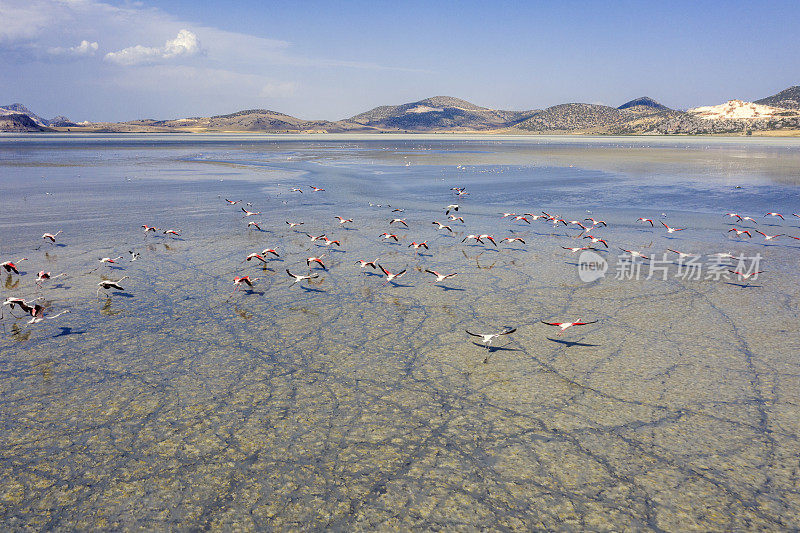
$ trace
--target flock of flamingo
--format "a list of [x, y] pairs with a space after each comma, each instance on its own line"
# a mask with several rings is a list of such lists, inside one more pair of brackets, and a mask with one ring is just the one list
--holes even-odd
[[[609, 226], [605, 221], [589, 217], [579, 220], [569, 220], [543, 211], [539, 213], [502, 213], [500, 217], [515, 225], [524, 224], [531, 225], [533, 221], [578, 230], [571, 238], [589, 241], [579, 246], [560, 246], [573, 253], [588, 250], [601, 251], [596, 245], [609, 249], [608, 239], [595, 235]], [[14, 319], [23, 319], [12, 312], [18, 309], [31, 318], [26, 322], [33, 325], [46, 319], [54, 319], [68, 313], [69, 309], [48, 316], [43, 296], [27, 300], [18, 296], [7, 296], [3, 302], [3, 309], [8, 306]], [[752, 238], [754, 233], [762, 235], [765, 241], [773, 241], [784, 236], [796, 240], [800, 238], [783, 233], [771, 235], [754, 228], [759, 222], [755, 218], [734, 213], [725, 213], [740, 226], [747, 223], [750, 227], [731, 227], [727, 233], [734, 233], [737, 239]], [[446, 232], [453, 237], [467, 227], [463, 210], [459, 204], [453, 203], [443, 207], [443, 214], [447, 219], [447, 224], [434, 219], [431, 223], [437, 232]], [[391, 231], [396, 228], [422, 233], [422, 228], [413, 228], [401, 214], [405, 210], [371, 203], [371, 207], [391, 209], [391, 218], [387, 220], [387, 230], [375, 238], [399, 244], [404, 238]], [[305, 258], [306, 271], [298, 273], [285, 269], [291, 281], [290, 286], [318, 278], [320, 270], [328, 271], [326, 253]], [[471, 233], [461, 238], [461, 243], [498, 247], [504, 244], [527, 243], [519, 234], [496, 239], [492, 233]], [[370, 269], [384, 278], [384, 285], [394, 284], [408, 272], [408, 268], [390, 270], [377, 259], [371, 260], [360, 259], [354, 263], [361, 269]], [[340, 249], [343, 243], [324, 234], [316, 235], [303, 231], [304, 221], [286, 221], [289, 230], [305, 236], [315, 245], [322, 248], [334, 246]], [[263, 214], [258, 211], [250, 211], [251, 204], [240, 205], [243, 201], [224, 199], [229, 206], [238, 206], [247, 222], [247, 228], [261, 230], [261, 223], [251, 218]], [[494, 340], [515, 332], [517, 328], [507, 328], [500, 331], [488, 333], [476, 333], [466, 330], [467, 335], [480, 338], [480, 345], [490, 350]], [[242, 262], [255, 262], [264, 266], [281, 255], [275, 248], [266, 248], [261, 251], [249, 253]], [[96, 297], [103, 293], [109, 299], [113, 291], [124, 291], [122, 284], [127, 275], [115, 280], [103, 279], [97, 283]], [[558, 328], [560, 335], [572, 327], [593, 324], [598, 320], [576, 320], [561, 322], [540, 320], [542, 324]], [[262, 279], [244, 274], [233, 277], [234, 293], [252, 288]], [[458, 272], [440, 272], [431, 268], [417, 269], [434, 277], [430, 283], [440, 284], [458, 275]], [[159, 233], [167, 237], [179, 237], [182, 232], [172, 229], [160, 229], [146, 224], [141, 226], [145, 235]], [[23, 258], [0, 263], [9, 276], [22, 276], [19, 265], [28, 259]], [[37, 274], [35, 283], [40, 290], [47, 281], [66, 276], [66, 273], [54, 274], [41, 270]], [[648, 256], [637, 250], [618, 247], [633, 260], [651, 260]], [[764, 271], [748, 272], [732, 268], [728, 271], [743, 280], [748, 280]], [[420, 249], [429, 250], [428, 240], [412, 240], [407, 247], [413, 248], [415, 257]], [[116, 257], [103, 257], [98, 259], [98, 266], [92, 272], [104, 265], [116, 264], [124, 258], [120, 255]], [[54, 244], [63, 231], [44, 233], [41, 238], [46, 243]], [[353, 218], [334, 216], [338, 227], [356, 224]], [[667, 248], [682, 261], [699, 255]], [[660, 224], [669, 235], [687, 229], [672, 227], [659, 219]], [[452, 187], [451, 192], [459, 198], [469, 195], [464, 187]], [[641, 216], [636, 222], [656, 228], [655, 220]], [[763, 216], [784, 221], [784, 215], [771, 211]], [[731, 253], [715, 254], [720, 259], [740, 260]], [[141, 254], [130, 249], [130, 262], [138, 260]], [[291, 193], [304, 194], [302, 186], [289, 188]], [[324, 188], [309, 186], [312, 192], [325, 192]], [[800, 214], [792, 213], [794, 217], [800, 218]]]

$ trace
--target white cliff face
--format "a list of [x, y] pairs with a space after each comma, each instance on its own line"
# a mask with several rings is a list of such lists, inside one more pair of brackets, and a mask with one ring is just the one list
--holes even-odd
[[729, 102], [714, 106], [706, 106], [690, 109], [688, 112], [697, 116], [703, 119], [759, 119], [770, 118], [780, 114], [784, 114], [788, 111], [785, 109], [738, 100], [730, 100]]

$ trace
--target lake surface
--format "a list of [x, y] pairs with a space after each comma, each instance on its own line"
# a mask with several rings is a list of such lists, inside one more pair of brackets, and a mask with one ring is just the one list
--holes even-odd
[[[800, 529], [800, 334], [798, 330], [800, 239], [800, 187], [800, 139], [601, 137], [122, 135], [2, 135], [0, 144], [0, 262], [23, 258], [20, 275], [1, 273], [2, 297], [42, 298], [48, 316], [70, 312], [36, 324], [5, 306], [0, 351], [0, 516], [5, 529], [238, 529], [401, 530], [413, 529], [708, 530]], [[587, 283], [579, 275], [580, 256], [562, 248], [588, 245], [575, 226], [501, 216], [544, 211], [570, 221], [593, 217], [608, 222], [590, 233], [607, 241], [596, 254], [608, 264], [605, 276]], [[407, 274], [391, 284], [373, 270], [355, 265], [361, 258]], [[508, 327], [517, 331], [493, 340], [490, 350], [465, 332], [496, 333]], [[581, 320], [598, 322], [561, 331], [541, 323]], [[267, 247], [280, 253], [263, 264], [243, 259]], [[499, 246], [461, 241], [472, 234], [493, 234]], [[260, 277], [251, 290], [234, 290], [233, 277]], [[728, 271], [755, 266], [765, 272], [748, 281]], [[97, 291], [100, 280], [123, 278], [123, 290]], [[178, 237], [142, 232], [142, 224], [181, 231]], [[459, 204], [464, 223], [445, 217], [448, 204]], [[313, 242], [304, 233], [340, 240], [340, 247]], [[651, 260], [630, 262], [620, 248], [639, 251]], [[67, 275], [36, 285], [38, 270]], [[714, 261], [709, 255], [720, 251], [749, 260]], [[285, 271], [319, 276], [295, 285]], [[458, 275], [438, 284], [426, 269]], [[306, 266], [306, 258], [322, 255], [327, 269]], [[667, 249], [700, 255], [692, 265]], [[728, 211], [751, 216], [758, 224], [724, 216]], [[749, 229], [753, 238], [735, 237], [730, 228]], [[43, 242], [42, 233], [60, 231], [55, 243]], [[397, 234], [399, 242], [380, 240], [383, 232]], [[100, 264], [99, 257], [119, 257], [115, 265]], [[451, 224], [453, 232], [438, 230], [433, 221]], [[526, 243], [499, 242], [502, 237], [521, 237]], [[753, 230], [783, 236], [767, 241]], [[458, 198], [451, 187], [465, 187], [468, 194]], [[661, 222], [684, 230], [668, 234]], [[261, 215], [243, 218], [242, 206]], [[410, 242], [428, 242], [416, 253]], [[355, 221], [340, 225], [336, 215]]]

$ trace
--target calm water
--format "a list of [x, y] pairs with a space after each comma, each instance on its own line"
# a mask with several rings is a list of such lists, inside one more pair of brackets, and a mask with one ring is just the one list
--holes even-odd
[[[0, 520], [7, 529], [334, 529], [343, 530], [451, 529], [682, 530], [791, 529], [800, 528], [800, 335], [798, 325], [800, 241], [783, 236], [767, 243], [753, 230], [800, 237], [800, 157], [800, 139], [746, 139], [414, 137], [104, 136], [0, 136], [0, 262], [25, 257], [22, 276], [1, 274], [2, 296], [42, 297], [50, 316], [67, 309], [69, 314], [33, 325], [4, 311], [0, 355]], [[501, 212], [539, 213], [543, 210], [570, 220], [592, 216], [609, 222], [591, 233], [608, 241], [606, 277], [588, 284], [579, 280], [577, 256], [561, 248], [586, 245], [576, 230], [536, 220], [531, 225], [500, 218]], [[707, 253], [760, 256], [761, 276], [748, 283], [734, 276], [714, 280]], [[306, 258], [323, 254], [327, 270], [312, 268], [320, 277], [293, 286], [285, 270], [307, 275]], [[376, 259], [390, 271], [408, 270], [393, 286], [355, 261]], [[702, 255], [699, 280], [689, 275], [668, 248]], [[469, 233], [522, 237], [526, 244], [461, 243]], [[751, 228], [753, 240], [732, 238], [729, 210], [757, 219], [735, 227]], [[463, 330], [489, 333], [516, 326], [489, 351]], [[638, 279], [618, 256], [620, 247], [646, 253]], [[450, 203], [461, 204], [452, 234], [435, 228]], [[562, 334], [539, 321], [598, 320]], [[268, 246], [281, 254], [261, 267], [243, 258]], [[248, 201], [261, 215], [246, 219], [223, 199]], [[124, 290], [96, 295], [98, 281], [123, 277]], [[233, 276], [260, 277], [253, 290], [233, 292]], [[180, 238], [142, 233], [141, 224], [181, 230]], [[341, 248], [311, 242], [304, 232], [340, 240]], [[36, 286], [39, 269], [67, 276]], [[459, 275], [437, 285], [425, 268]], [[63, 230], [56, 244], [42, 243], [41, 233]], [[116, 266], [99, 266], [99, 257], [124, 255]], [[417, 254], [408, 244], [424, 240], [430, 248]], [[382, 232], [397, 233], [400, 243], [379, 240]], [[450, 187], [465, 186], [470, 194], [457, 199]], [[638, 217], [654, 218], [657, 228], [635, 223]], [[686, 230], [668, 235], [658, 221]], [[786, 221], [763, 216], [768, 210], [784, 213]], [[247, 229], [247, 220], [258, 220], [263, 231]], [[334, 215], [355, 219], [341, 227]], [[408, 229], [388, 222], [403, 217]], [[286, 220], [305, 223], [290, 230]], [[131, 263], [129, 249], [142, 255]]]

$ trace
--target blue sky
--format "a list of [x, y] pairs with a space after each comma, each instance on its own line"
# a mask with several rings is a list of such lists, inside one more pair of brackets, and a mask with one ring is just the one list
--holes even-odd
[[531, 109], [567, 102], [618, 104], [646, 94], [676, 109], [715, 104], [734, 98], [753, 100], [800, 83], [800, 5], [799, 1], [749, 2], [724, 1], [628, 2], [623, 1], [469, 2], [297, 1], [293, 2], [174, 0], [0, 0], [0, 105], [20, 101], [47, 118], [62, 113], [75, 120], [119, 120], [210, 115], [251, 108], [267, 108], [306, 118], [339, 119], [379, 105], [402, 103], [436, 95], [456, 96], [490, 108]]

